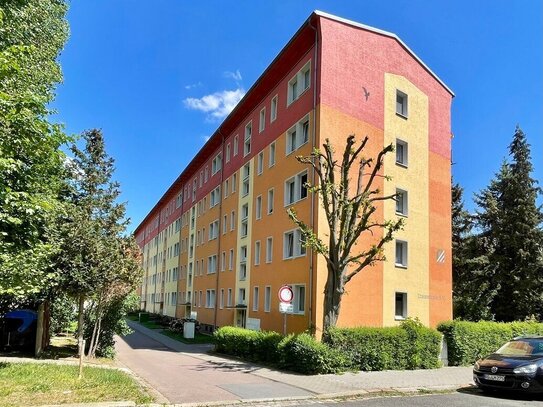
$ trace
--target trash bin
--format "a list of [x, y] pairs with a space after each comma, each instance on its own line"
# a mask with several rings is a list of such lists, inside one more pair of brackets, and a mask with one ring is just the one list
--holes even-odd
[[2, 347], [7, 350], [11, 349], [28, 350], [33, 350], [35, 346], [37, 323], [37, 312], [30, 310], [16, 310], [8, 312], [4, 316], [4, 320], [2, 336]]
[[195, 322], [191, 321], [185, 321], [183, 325], [183, 337], [189, 339], [193, 339], [195, 334]]

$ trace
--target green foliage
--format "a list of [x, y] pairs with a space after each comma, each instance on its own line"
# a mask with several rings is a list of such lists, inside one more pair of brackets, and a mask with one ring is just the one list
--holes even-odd
[[70, 330], [72, 325], [76, 320], [76, 305], [73, 298], [63, 293], [58, 293], [50, 303], [50, 332], [52, 335], [63, 332], [66, 332]]
[[335, 328], [330, 330], [327, 339], [330, 346], [343, 352], [352, 363], [354, 368], [365, 371], [382, 370], [424, 369], [440, 367], [438, 357], [440, 350], [441, 335], [434, 330], [425, 327], [419, 322], [415, 320], [407, 320], [402, 323], [400, 327], [374, 328], [363, 327], [355, 328]]
[[281, 368], [306, 374], [319, 374], [336, 373], [344, 371], [348, 364], [348, 360], [343, 352], [331, 348], [325, 344], [317, 341], [310, 335], [305, 333], [295, 335], [293, 334], [284, 338], [279, 342], [277, 350], [280, 355], [280, 360], [279, 365]]
[[0, 295], [8, 295], [16, 299], [39, 293], [56, 282], [56, 276], [51, 267], [51, 258], [58, 250], [59, 244], [52, 229], [52, 224], [59, 211], [59, 196], [63, 183], [63, 165], [64, 155], [59, 148], [67, 139], [60, 126], [50, 123], [47, 104], [52, 101], [56, 84], [63, 78], [56, 59], [67, 38], [66, 4], [59, 0], [5, 0], [0, 5]]
[[256, 331], [230, 326], [226, 326], [220, 328], [214, 332], [214, 337], [217, 352], [235, 356], [248, 360], [272, 363], [278, 360], [277, 346], [283, 337], [279, 333], [273, 332]]
[[539, 323], [531, 321], [506, 323], [486, 321], [475, 322], [463, 321], [448, 321], [440, 324], [437, 329], [442, 332], [447, 343], [448, 351], [448, 360], [450, 365], [471, 365], [478, 359], [494, 352], [506, 342], [510, 340], [514, 337], [526, 334], [534, 334], [543, 335], [543, 323]]
[[541, 318], [543, 314], [543, 213], [537, 205], [537, 200], [541, 193], [536, 180], [531, 177], [532, 170], [530, 147], [522, 130], [518, 126], [509, 147], [510, 161], [503, 161], [498, 173], [486, 188], [476, 195], [475, 201], [478, 207], [477, 213], [469, 218], [474, 222], [463, 231], [461, 227], [465, 216], [459, 209], [461, 198], [453, 194], [453, 226], [454, 294], [455, 316], [470, 320], [489, 319], [500, 321], [521, 320], [531, 315]]
[[327, 343], [319, 342], [307, 333], [289, 335], [284, 337], [274, 332], [262, 332], [233, 327], [221, 327], [214, 334], [217, 352], [228, 354], [248, 360], [273, 364], [283, 369], [309, 374], [336, 373], [352, 369], [369, 371], [378, 370], [426, 369], [440, 367], [438, 358], [441, 342], [441, 336], [437, 331], [424, 327], [418, 320], [406, 320], [400, 327], [386, 328], [334, 328], [330, 329]]

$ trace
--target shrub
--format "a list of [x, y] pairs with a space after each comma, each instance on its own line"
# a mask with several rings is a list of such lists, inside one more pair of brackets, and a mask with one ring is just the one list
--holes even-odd
[[439, 367], [439, 356], [441, 337], [437, 331], [424, 326], [417, 320], [407, 320], [399, 327], [375, 328], [360, 327], [356, 328], [334, 328], [329, 331], [328, 340], [331, 347], [339, 350], [348, 357], [355, 369], [367, 371], [388, 370], [397, 370]]
[[347, 359], [341, 351], [329, 348], [325, 343], [319, 342], [306, 332], [298, 335], [290, 335], [284, 338], [278, 345], [278, 351], [280, 355], [280, 367], [297, 372], [308, 374], [314, 374], [335, 373], [344, 371], [347, 364]]
[[462, 321], [449, 321], [439, 324], [438, 329], [443, 334], [447, 343], [448, 353], [448, 360], [450, 365], [469, 365], [474, 363], [478, 359], [496, 351], [502, 345], [513, 337], [525, 334], [536, 334], [543, 335], [543, 323], [531, 322], [521, 322], [503, 323], [487, 321], [474, 322]]
[[216, 351], [222, 353], [240, 357], [251, 361], [276, 362], [278, 358], [277, 347], [282, 338], [280, 334], [273, 332], [254, 331], [236, 327], [228, 326], [217, 329], [213, 334], [216, 345]]

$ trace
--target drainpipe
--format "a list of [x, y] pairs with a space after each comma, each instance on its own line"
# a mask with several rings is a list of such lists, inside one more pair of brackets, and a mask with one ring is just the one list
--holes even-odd
[[[313, 110], [312, 143], [311, 147], [312, 151], [316, 146], [316, 112], [317, 90], [318, 44], [318, 32], [317, 27], [314, 27], [309, 20], [309, 25], [315, 32], [314, 55], [313, 84]], [[313, 322], [313, 290], [314, 268], [314, 261], [315, 253], [313, 249], [311, 249], [309, 273], [309, 327], [310, 329]], [[311, 229], [314, 230], [315, 220], [315, 194], [311, 193], [310, 224]], [[314, 185], [316, 176], [313, 168], [311, 174], [311, 184]], [[316, 328], [316, 319], [314, 324]]]
[[218, 132], [221, 136], [221, 159], [220, 182], [220, 188], [219, 211], [219, 222], [218, 235], [217, 258], [216, 285], [216, 293], [214, 311], [214, 329], [216, 328], [217, 324], [218, 305], [219, 293], [219, 275], [221, 271], [221, 265], [222, 259], [220, 250], [221, 248], [221, 243], [222, 227], [223, 223], [222, 218], [222, 206], [224, 194], [223, 188], [224, 188], [223, 182], [224, 176], [225, 151], [224, 136], [221, 131], [221, 129], [219, 126]]

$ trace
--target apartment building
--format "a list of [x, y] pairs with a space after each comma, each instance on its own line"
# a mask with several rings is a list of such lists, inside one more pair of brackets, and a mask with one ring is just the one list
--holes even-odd
[[[302, 245], [299, 232], [287, 215], [286, 209], [294, 205], [300, 217], [323, 237], [327, 234], [325, 217], [316, 197], [305, 188], [304, 183], [315, 181], [315, 174], [296, 160], [296, 155], [307, 155], [328, 137], [340, 152], [348, 135], [369, 136], [367, 154], [375, 155], [385, 145], [393, 143], [397, 150], [385, 158], [384, 173], [392, 177], [392, 181], [378, 180], [382, 194], [399, 193], [399, 200], [380, 202], [375, 216], [386, 219], [405, 216], [406, 226], [385, 249], [387, 260], [362, 271], [347, 286], [339, 321], [340, 326], [391, 326], [408, 317], [417, 317], [427, 326], [452, 318], [451, 226], [451, 104], [454, 94], [396, 35], [317, 11], [306, 21], [160, 199], [134, 232], [142, 250], [145, 273], [140, 292], [142, 309], [175, 317], [195, 316], [206, 328], [234, 325], [257, 329], [282, 331], [284, 319], [279, 310], [278, 288], [289, 284], [294, 291], [293, 312], [287, 316], [287, 330], [292, 333], [322, 327], [323, 291], [327, 273], [324, 259]], [[357, 250], [373, 242], [366, 236], [358, 242]]]

